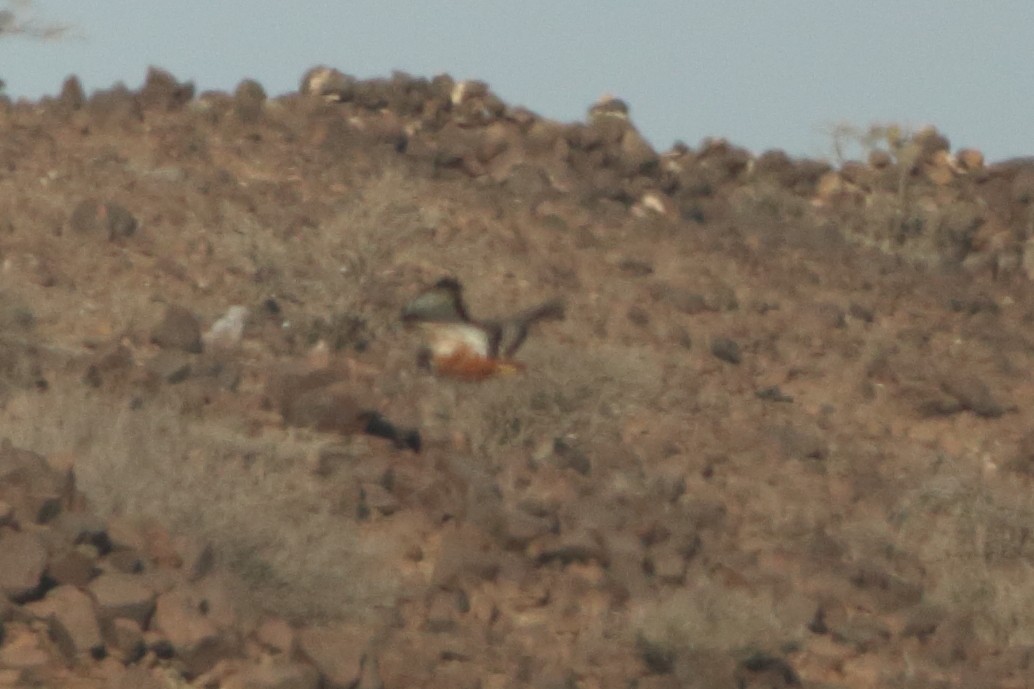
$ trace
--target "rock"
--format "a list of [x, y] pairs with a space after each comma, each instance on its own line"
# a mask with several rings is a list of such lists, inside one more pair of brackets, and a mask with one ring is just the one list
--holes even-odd
[[366, 509], [377, 513], [381, 515], [390, 515], [398, 511], [401, 505], [398, 499], [382, 486], [377, 483], [364, 483], [361, 489], [360, 501], [362, 506]]
[[620, 260], [617, 265], [621, 272], [630, 277], [643, 277], [648, 276], [654, 273], [654, 267], [650, 262], [629, 257], [625, 257]]
[[1023, 434], [1020, 438], [1015, 452], [1005, 465], [1009, 470], [1028, 475], [1034, 475], [1034, 429]]
[[503, 522], [502, 535], [505, 545], [510, 548], [523, 549], [529, 542], [555, 531], [555, 520], [530, 514], [522, 510], [513, 509], [506, 512]]
[[98, 570], [97, 570], [95, 558], [77, 549], [70, 548], [51, 557], [46, 568], [46, 575], [56, 583], [77, 586], [87, 586]]
[[759, 399], [767, 401], [788, 403], [792, 403], [795, 399], [790, 395], [784, 393], [779, 386], [770, 386], [756, 391], [755, 396]]
[[369, 634], [358, 628], [346, 625], [336, 625], [323, 627], [310, 627], [301, 631], [298, 636], [299, 655], [311, 661], [323, 679], [327, 689], [349, 689], [355, 686], [361, 677], [363, 661], [366, 655], [369, 642]]
[[119, 343], [115, 343], [99, 350], [88, 364], [84, 379], [86, 383], [94, 387], [99, 387], [106, 381], [124, 376], [131, 370], [134, 361], [131, 349]]
[[655, 297], [683, 313], [689, 315], [701, 313], [708, 309], [705, 298], [702, 294], [686, 289], [676, 287], [667, 283], [659, 283], [652, 287], [651, 291]]
[[140, 103], [135, 94], [121, 83], [109, 89], [94, 91], [88, 100], [86, 108], [92, 121], [104, 127], [117, 128], [124, 134], [124, 130], [139, 124], [143, 118], [143, 114]]
[[239, 120], [246, 124], [253, 124], [261, 120], [267, 96], [264, 89], [256, 80], [246, 79], [239, 83], [234, 92], [234, 111]]
[[272, 661], [248, 666], [238, 673], [232, 675], [224, 682], [219, 685], [225, 689], [317, 689], [320, 684], [320, 675], [316, 668], [311, 665], [303, 663], [281, 662]]
[[497, 556], [492, 550], [492, 544], [478, 528], [468, 524], [458, 524], [443, 533], [441, 544], [431, 579], [433, 584], [444, 587], [456, 586], [462, 578], [471, 576], [481, 579], [489, 579], [499, 571], [499, 561]]
[[136, 574], [142, 572], [145, 567], [145, 561], [143, 556], [138, 550], [131, 548], [116, 548], [106, 556], [105, 563], [119, 572], [129, 574]]
[[630, 175], [643, 174], [650, 174], [658, 168], [660, 159], [656, 152], [639, 132], [630, 127], [624, 133], [620, 141], [621, 159], [625, 172]]
[[119, 659], [126, 663], [134, 662], [140, 659], [145, 653], [144, 635], [138, 623], [132, 619], [120, 617], [113, 620], [107, 627], [105, 635], [111, 648]]
[[99, 576], [89, 585], [88, 589], [96, 601], [100, 620], [103, 624], [118, 618], [130, 619], [137, 623], [141, 629], [146, 628], [155, 606], [155, 593], [136, 576], [117, 572], [108, 572]]
[[740, 348], [737, 342], [729, 338], [723, 337], [715, 337], [711, 343], [711, 352], [715, 357], [719, 359], [735, 365], [741, 364], [742, 356]]
[[955, 157], [958, 164], [961, 169], [966, 172], [972, 172], [984, 169], [985, 161], [984, 156], [982, 152], [976, 149], [970, 148], [965, 148], [957, 151]]
[[178, 305], [168, 305], [163, 318], [151, 331], [151, 341], [161, 347], [167, 349], [174, 349], [196, 354], [202, 352], [201, 328], [198, 318], [187, 309]]
[[72, 212], [69, 221], [69, 227], [75, 232], [81, 234], [104, 234], [110, 242], [127, 238], [135, 234], [138, 227], [138, 223], [135, 217], [124, 207], [114, 202], [100, 202], [94, 199], [88, 199], [79, 203]]
[[75, 493], [72, 473], [55, 470], [42, 456], [30, 451], [15, 448], [5, 439], [0, 445], [0, 498], [13, 507], [16, 521], [23, 525], [48, 523], [60, 514], [64, 506], [70, 503]]
[[154, 67], [149, 67], [144, 84], [139, 93], [138, 99], [142, 107], [146, 110], [156, 110], [170, 112], [180, 109], [194, 97], [195, 89], [194, 84], [190, 82], [179, 82], [170, 72]]
[[961, 407], [985, 418], [998, 418], [1006, 411], [1006, 407], [995, 399], [986, 383], [976, 376], [953, 372], [942, 378], [941, 385], [944, 391], [959, 402]]
[[201, 611], [204, 607], [191, 591], [178, 588], [164, 593], [158, 597], [155, 607], [153, 627], [164, 634], [171, 646], [176, 657], [182, 661], [188, 674], [196, 676], [209, 670], [219, 661], [236, 653], [236, 645], [230, 636], [224, 633]]
[[323, 66], [319, 66], [309, 70], [303, 75], [299, 91], [303, 94], [319, 97], [329, 102], [347, 102], [354, 98], [356, 80], [352, 77], [346, 75], [337, 70]]
[[852, 647], [856, 652], [863, 653], [872, 651], [875, 646], [887, 642], [890, 638], [890, 633], [885, 624], [876, 618], [868, 616], [858, 615], [829, 625], [829, 631], [834, 641]]
[[21, 626], [6, 630], [3, 646], [0, 650], [0, 667], [21, 670], [29, 670], [42, 667], [52, 662], [50, 656], [45, 649], [43, 641], [37, 634], [27, 628]]
[[851, 583], [858, 589], [867, 593], [880, 612], [890, 612], [918, 604], [923, 596], [923, 587], [920, 583], [916, 583], [888, 572], [876, 565], [866, 564], [857, 566], [851, 577]]
[[621, 120], [628, 120], [630, 109], [625, 101], [609, 93], [605, 93], [588, 109], [588, 120], [595, 121], [600, 119], [613, 118]]
[[145, 363], [147, 371], [156, 379], [169, 385], [180, 383], [188, 379], [192, 372], [193, 359], [191, 355], [183, 351], [173, 350], [162, 350]]
[[63, 511], [48, 525], [75, 546], [85, 544], [95, 547], [102, 556], [111, 550], [111, 544], [106, 531], [106, 523], [92, 512], [84, 509], [73, 511]]
[[651, 573], [664, 583], [673, 584], [681, 584], [685, 577], [687, 569], [686, 559], [679, 549], [668, 544], [655, 549], [647, 558], [647, 571]]
[[14, 602], [19, 603], [31, 599], [39, 593], [48, 557], [47, 551], [41, 539], [31, 532], [6, 532], [0, 538], [0, 591]]
[[576, 528], [563, 530], [559, 535], [545, 537], [541, 543], [537, 543], [535, 559], [537, 563], [543, 564], [555, 561], [565, 564], [576, 562], [584, 563], [594, 561], [604, 565], [607, 563], [606, 554], [602, 545], [590, 531], [584, 528]]
[[737, 686], [744, 687], [761, 686], [775, 689], [783, 687], [798, 687], [802, 684], [799, 676], [787, 660], [763, 652], [754, 652], [740, 662], [735, 680]]
[[43, 600], [27, 605], [27, 610], [37, 618], [47, 621], [50, 636], [56, 643], [66, 658], [70, 661], [87, 654], [97, 659], [103, 656], [105, 650], [92, 598], [73, 585], [61, 585], [51, 590]]
[[905, 618], [905, 626], [901, 633], [905, 637], [914, 637], [924, 641], [935, 633], [940, 624], [947, 618], [947, 611], [937, 606], [920, 604], [910, 611]]
[[240, 344], [249, 311], [245, 306], [235, 305], [229, 308], [225, 315], [218, 319], [202, 337], [203, 343], [206, 348], [231, 349]]
[[110, 684], [110, 689], [169, 689], [170, 685], [160, 674], [158, 668], [150, 669], [140, 666], [130, 666]]
[[285, 620], [281, 618], [266, 618], [258, 627], [254, 633], [255, 638], [266, 647], [274, 651], [288, 655], [293, 654], [296, 648], [296, 637], [294, 628]]

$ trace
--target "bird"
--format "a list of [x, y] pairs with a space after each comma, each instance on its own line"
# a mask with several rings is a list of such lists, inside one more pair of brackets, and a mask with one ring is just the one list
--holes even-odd
[[361, 402], [339, 371], [325, 368], [308, 371], [285, 370], [268, 378], [265, 394], [288, 426], [311, 428], [317, 431], [349, 435], [357, 433], [388, 439], [399, 449], [407, 449], [419, 454], [422, 448], [422, 439], [418, 430], [399, 427], [387, 419], [384, 415]]
[[564, 302], [558, 298], [551, 299], [502, 319], [476, 320], [471, 317], [464, 300], [462, 284], [455, 277], [444, 277], [418, 295], [403, 308], [401, 318], [405, 326], [418, 326], [423, 330], [426, 340], [417, 357], [418, 366], [428, 368], [438, 375], [474, 382], [497, 376], [513, 375], [525, 370], [525, 365], [513, 358], [527, 338], [531, 326], [539, 321], [564, 319], [565, 313]]

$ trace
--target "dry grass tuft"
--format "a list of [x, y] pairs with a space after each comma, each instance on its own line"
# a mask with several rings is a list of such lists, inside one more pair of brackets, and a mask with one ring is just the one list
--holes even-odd
[[365, 537], [350, 515], [335, 514], [304, 462], [315, 443], [255, 442], [206, 421], [191, 423], [184, 419], [169, 400], [155, 399], [138, 411], [124, 407], [113, 414], [84, 391], [66, 390], [43, 396], [26, 397], [12, 407], [23, 416], [20, 423], [9, 425], [13, 444], [47, 454], [74, 452], [77, 481], [100, 515], [123, 514], [133, 519], [157, 521], [171, 529], [212, 544], [219, 559], [246, 583], [246, 605], [295, 618], [368, 617], [393, 604], [400, 583], [388, 573], [392, 544]]

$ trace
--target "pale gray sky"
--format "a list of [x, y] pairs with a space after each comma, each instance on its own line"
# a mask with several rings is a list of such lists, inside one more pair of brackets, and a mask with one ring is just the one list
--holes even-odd
[[950, 138], [954, 147], [977, 146], [992, 160], [1034, 154], [1034, 1], [872, 0], [684, 1], [670, 0], [340, 0], [333, 2], [250, 0], [180, 0], [172, 2], [129, 0], [36, 0], [36, 15], [77, 25], [81, 37], [51, 43], [8, 38], [0, 40], [0, 77], [14, 97], [56, 94], [65, 75], [78, 74], [88, 92], [121, 81], [134, 88], [141, 84], [148, 65], [160, 66], [204, 89], [231, 90], [243, 77], [255, 78], [273, 95], [296, 89], [305, 69], [323, 63], [359, 77], [388, 76], [395, 68], [425, 77], [446, 71], [454, 77], [484, 79], [507, 101], [560, 120], [582, 120], [589, 104], [608, 91], [630, 103], [633, 120], [660, 150], [678, 139], [695, 146], [704, 136], [723, 136], [756, 152], [779, 147], [794, 155], [825, 156], [832, 150], [827, 128], [838, 121], [860, 125], [895, 122], [914, 127], [931, 122]]

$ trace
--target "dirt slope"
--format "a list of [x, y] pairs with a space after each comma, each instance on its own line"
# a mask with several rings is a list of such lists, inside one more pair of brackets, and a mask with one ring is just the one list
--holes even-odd
[[[0, 104], [0, 433], [0, 586], [4, 594], [0, 681], [19, 686], [514, 687], [1028, 686], [1032, 678], [1034, 595], [1030, 593], [1034, 397], [1032, 319], [1034, 164], [1022, 160], [986, 165], [976, 151], [956, 151], [935, 131], [886, 136], [867, 161], [832, 166], [770, 152], [756, 157], [721, 140], [656, 154], [640, 137], [620, 100], [595, 105], [584, 123], [559, 124], [499, 101], [482, 83], [408, 77], [362, 82], [320, 68], [304, 76], [300, 93], [271, 100], [250, 80], [233, 94], [201, 93], [156, 69], [138, 93], [119, 88], [86, 97], [73, 78], [53, 100]], [[435, 378], [415, 365], [418, 339], [398, 322], [399, 308], [420, 289], [447, 274], [463, 280], [475, 315], [500, 315], [559, 294], [567, 303], [567, 319], [537, 328], [521, 353], [526, 373], [474, 385]], [[420, 455], [364, 435], [322, 433], [285, 423], [268, 387], [282, 372], [324, 368], [350, 401], [422, 433]], [[248, 309], [240, 336], [209, 334], [234, 305]]]

